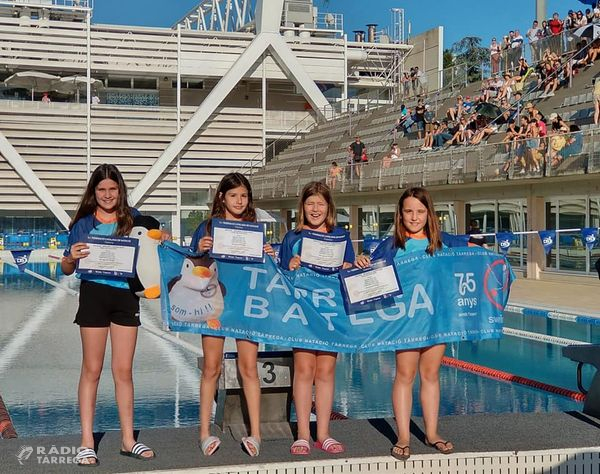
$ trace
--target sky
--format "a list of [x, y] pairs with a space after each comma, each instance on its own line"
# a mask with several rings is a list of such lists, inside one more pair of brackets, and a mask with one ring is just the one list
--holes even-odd
[[[535, 14], [535, 0], [506, 0], [487, 2], [479, 0], [449, 0], [445, 1], [423, 0], [329, 0], [315, 0], [314, 3], [322, 13], [327, 11], [344, 14], [344, 25], [349, 38], [353, 38], [352, 31], [357, 29], [366, 30], [366, 23], [377, 23], [379, 29], [387, 27], [391, 24], [390, 8], [405, 8], [405, 29], [410, 21], [412, 35], [414, 35], [439, 25], [444, 25], [444, 47], [449, 48], [457, 41], [466, 36], [480, 36], [484, 46], [489, 45], [492, 36], [502, 36], [512, 29], [520, 29], [523, 35], [530, 26]], [[94, 0], [94, 23], [171, 27], [201, 0]], [[569, 9], [580, 9], [585, 10], [587, 6], [577, 0], [547, 0], [548, 17], [556, 10], [563, 18]]]

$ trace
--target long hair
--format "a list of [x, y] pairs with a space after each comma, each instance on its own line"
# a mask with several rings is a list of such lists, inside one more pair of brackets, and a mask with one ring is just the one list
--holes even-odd
[[325, 224], [328, 232], [332, 231], [336, 224], [336, 208], [329, 187], [323, 183], [314, 181], [306, 184], [302, 191], [298, 206], [298, 210], [296, 220], [296, 225], [295, 232], [300, 232], [307, 223], [304, 211], [304, 205], [307, 199], [315, 195], [319, 195], [323, 197], [328, 206], [327, 217], [326, 215]]
[[225, 175], [221, 180], [216, 190], [211, 210], [210, 216], [207, 223], [206, 230], [209, 235], [211, 231], [211, 224], [212, 218], [219, 218], [224, 219], [226, 215], [225, 194], [230, 190], [241, 186], [245, 187], [248, 193], [248, 204], [241, 217], [243, 221], [256, 222], [256, 212], [254, 206], [251, 186], [247, 178], [241, 173], [234, 172]]
[[127, 187], [123, 178], [120, 172], [116, 166], [111, 164], [101, 164], [93, 172], [89, 180], [74, 217], [69, 226], [71, 230], [76, 222], [87, 215], [94, 214], [98, 205], [95, 194], [96, 187], [102, 180], [109, 179], [117, 183], [118, 189], [118, 199], [116, 208], [117, 228], [116, 235], [121, 236], [128, 235], [133, 226], [133, 218], [130, 206], [127, 201]]
[[395, 246], [405, 250], [406, 240], [406, 235], [407, 231], [402, 218], [403, 203], [407, 198], [412, 197], [418, 200], [427, 208], [427, 221], [424, 229], [429, 242], [426, 252], [431, 256], [437, 250], [442, 248], [441, 234], [439, 228], [437, 216], [435, 212], [431, 196], [425, 188], [418, 187], [414, 187], [405, 190], [398, 202], [395, 214]]

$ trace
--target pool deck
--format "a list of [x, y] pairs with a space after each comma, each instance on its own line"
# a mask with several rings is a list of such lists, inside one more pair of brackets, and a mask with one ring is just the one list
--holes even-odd
[[600, 304], [598, 298], [600, 291], [600, 281], [596, 278], [570, 278], [566, 277], [558, 280], [534, 280], [519, 278], [512, 285], [509, 301], [509, 305], [519, 306], [519, 307], [552, 311], [579, 316], [587, 316], [600, 318]]
[[[156, 460], [145, 462], [119, 456], [119, 432], [109, 432], [97, 434], [98, 452], [101, 463], [93, 472], [143, 472], [147, 471], [212, 473], [233, 472], [255, 473], [390, 472], [457, 472], [516, 472], [516, 466], [528, 466], [536, 469], [526, 472], [537, 472], [539, 466], [575, 467], [571, 472], [600, 472], [600, 420], [578, 412], [554, 413], [488, 414], [444, 417], [440, 418], [440, 433], [454, 442], [456, 453], [444, 456], [425, 446], [422, 419], [413, 418], [412, 458], [405, 462], [396, 461], [389, 454], [391, 446], [396, 439], [393, 419], [353, 420], [332, 421], [331, 434], [346, 445], [347, 451], [344, 455], [328, 456], [313, 449], [310, 456], [300, 458], [289, 454], [290, 439], [264, 440], [260, 457], [255, 459], [248, 456], [229, 432], [221, 433], [222, 446], [213, 457], [204, 457], [197, 446], [197, 427], [142, 430], [138, 438], [158, 451]], [[600, 318], [598, 303], [599, 280], [590, 278], [574, 281], [567, 278], [556, 281], [517, 279], [512, 289], [509, 304], [515, 307], [559, 312], [565, 314]], [[49, 473], [79, 472], [83, 470], [71, 464], [49, 464], [51, 458], [39, 458], [38, 450], [44, 448], [48, 453], [51, 448], [77, 447], [80, 435], [64, 435], [0, 440], [0, 473], [32, 472]], [[16, 456], [23, 446], [33, 446], [33, 454], [20, 465]]]
[[[566, 413], [494, 414], [444, 417], [440, 419], [440, 432], [453, 441], [457, 452], [445, 457], [423, 444], [422, 419], [413, 418], [411, 447], [413, 456], [406, 463], [395, 460], [388, 454], [395, 439], [393, 419], [354, 420], [340, 420], [331, 422], [332, 435], [345, 443], [347, 450], [345, 455], [330, 456], [315, 450], [308, 456], [300, 458], [288, 454], [291, 439], [265, 440], [259, 458], [251, 458], [243, 452], [238, 442], [228, 433], [223, 435], [221, 448], [211, 457], [203, 457], [197, 446], [197, 428], [143, 430], [138, 438], [157, 450], [158, 456], [154, 461], [140, 461], [120, 456], [118, 431], [101, 435], [98, 452], [101, 464], [93, 472], [185, 471], [193, 472], [343, 472], [335, 469], [336, 465], [345, 472], [361, 472], [354, 465], [371, 465], [370, 472], [416, 472], [417, 466], [422, 466], [417, 472], [451, 472], [446, 467], [456, 463], [483, 463], [486, 459], [506, 457], [516, 459], [529, 453], [551, 452], [556, 456], [578, 453], [596, 464], [600, 453], [600, 421], [578, 413]], [[79, 437], [75, 435], [5, 440], [0, 441], [0, 473], [32, 472], [49, 473], [82, 472], [74, 465], [40, 463], [37, 454], [39, 448], [78, 446]], [[16, 456], [23, 445], [35, 448], [33, 454], [20, 466]], [[424, 465], [438, 466], [438, 470], [423, 470]], [[592, 469], [584, 472], [599, 472]]]

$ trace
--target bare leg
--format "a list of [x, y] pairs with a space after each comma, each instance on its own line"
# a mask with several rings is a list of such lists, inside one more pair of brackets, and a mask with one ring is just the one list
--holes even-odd
[[261, 392], [257, 368], [257, 362], [258, 344], [254, 342], [246, 340], [236, 340], [238, 352], [238, 366], [242, 379], [244, 394], [246, 399], [250, 423], [250, 435], [260, 442], [261, 438], [260, 431], [260, 400]]
[[[419, 364], [420, 384], [420, 397], [423, 410], [423, 416], [427, 440], [432, 443], [441, 440], [437, 430], [438, 426], [440, 395], [439, 370], [446, 346], [442, 344], [429, 347], [422, 350]], [[449, 448], [453, 447], [448, 443]]]
[[329, 426], [334, 396], [335, 380], [335, 370], [337, 353], [323, 352], [317, 352], [316, 360], [315, 383], [315, 404], [317, 419], [317, 440], [321, 442], [329, 438]]
[[317, 352], [303, 349], [294, 349], [294, 368], [293, 395], [296, 412], [298, 429], [298, 439], [310, 440], [310, 417], [312, 401], [313, 383], [315, 379], [317, 360]]
[[78, 390], [78, 396], [82, 433], [81, 446], [94, 449], [93, 427], [98, 385], [102, 370], [108, 332], [108, 328], [89, 328], [81, 327], [80, 331], [82, 346], [83, 358]]
[[397, 444], [402, 446], [406, 446], [410, 444], [410, 420], [412, 408], [412, 390], [416, 374], [419, 357], [419, 352], [416, 350], [408, 350], [406, 351], [396, 351], [396, 371], [393, 386], [392, 396], [393, 408], [397, 426], [398, 439]]
[[215, 336], [202, 336], [202, 343], [204, 358], [201, 377], [200, 394], [200, 440], [204, 440], [210, 436], [210, 420], [212, 412], [212, 408], [218, 379], [221, 371], [222, 358], [223, 354], [224, 338]]
[[[110, 331], [111, 338], [112, 358], [111, 363], [113, 376], [115, 387], [115, 395], [117, 402], [121, 427], [122, 449], [130, 452], [135, 442], [133, 431], [134, 389], [132, 375], [132, 368], [137, 338], [138, 328], [111, 324]], [[154, 457], [153, 451], [147, 451], [141, 454], [145, 457]]]

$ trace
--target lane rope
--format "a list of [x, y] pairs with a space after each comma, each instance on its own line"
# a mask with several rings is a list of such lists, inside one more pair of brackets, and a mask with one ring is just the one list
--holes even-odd
[[506, 381], [538, 389], [568, 398], [578, 402], [584, 402], [586, 399], [586, 395], [572, 390], [548, 384], [524, 377], [519, 376], [503, 371], [468, 362], [445, 356], [441, 359], [443, 365], [479, 375], [482, 375], [493, 379]]

